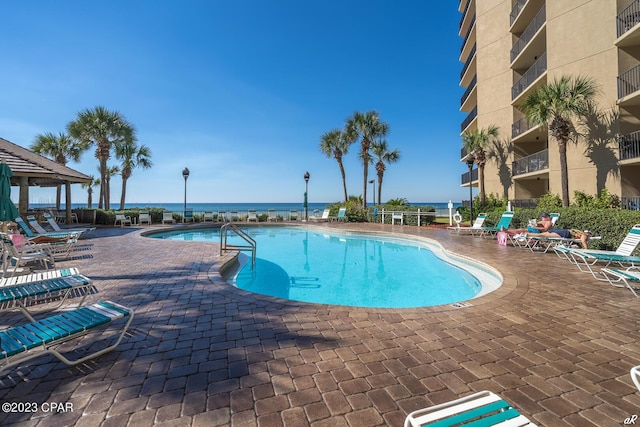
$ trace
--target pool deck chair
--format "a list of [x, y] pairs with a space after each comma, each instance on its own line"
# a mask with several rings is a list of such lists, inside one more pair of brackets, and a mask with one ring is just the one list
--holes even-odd
[[271, 221], [275, 222], [277, 221], [277, 217], [276, 210], [274, 209], [268, 209], [268, 222], [272, 222]]
[[89, 234], [94, 231], [95, 231], [95, 227], [68, 228], [61, 228], [52, 215], [48, 213], [44, 213], [44, 217], [54, 232], [65, 233], [79, 233], [78, 237]]
[[231, 210], [230, 213], [230, 221], [239, 221], [240, 219], [240, 218], [239, 214], [237, 210]]
[[330, 217], [333, 222], [333, 220], [338, 221], [346, 221], [346, 207], [341, 207], [343, 208], [340, 208], [336, 217]]
[[211, 221], [212, 223], [214, 220], [214, 216], [213, 211], [204, 211], [203, 216], [203, 222]]
[[53, 269], [55, 269], [55, 261], [54, 256], [49, 252], [50, 244], [25, 244], [18, 248], [7, 234], [0, 233], [0, 242], [2, 246], [3, 273], [3, 277], [11, 276], [18, 272], [18, 268], [32, 262], [40, 262], [46, 271], [48, 268], [48, 263], [51, 263]]
[[121, 211], [117, 211], [119, 212], [115, 212], [115, 217], [114, 226], [118, 224], [118, 221], [120, 224], [122, 228], [126, 225], [132, 225], [131, 217], [126, 215]]
[[325, 210], [324, 208], [322, 215], [317, 217], [316, 216], [308, 218], [311, 220], [318, 221], [329, 221], [330, 219], [330, 210], [331, 209], [327, 208]]
[[151, 217], [149, 213], [150, 212], [140, 212], [139, 215], [138, 220], [138, 224], [141, 225], [146, 224], [151, 225], [152, 223]]
[[482, 227], [487, 215], [486, 213], [480, 213], [476, 218], [473, 224], [469, 227], [450, 226], [446, 228], [451, 232], [456, 232], [462, 234], [467, 234], [482, 233]]
[[[27, 307], [36, 306], [42, 307], [46, 303], [45, 310], [39, 311], [50, 311], [61, 307], [69, 298], [82, 297], [77, 306], [82, 306], [87, 296], [98, 292], [90, 278], [77, 274], [56, 275], [52, 274], [46, 278], [40, 278], [41, 274], [31, 274], [24, 276], [20, 276], [20, 280], [11, 280], [15, 283], [0, 287], [0, 312], [18, 309], [31, 321], [35, 320]], [[53, 308], [47, 303], [57, 302]], [[55, 270], [56, 273], [62, 270]]]
[[462, 426], [467, 424], [476, 426], [494, 426], [501, 425], [513, 427], [526, 426], [537, 426], [522, 415], [508, 403], [495, 394], [489, 391], [483, 391], [466, 397], [413, 412], [407, 416], [404, 427], [437, 426]]
[[52, 237], [63, 238], [70, 236], [74, 238], [78, 236], [79, 233], [75, 232], [48, 232], [41, 227], [37, 222], [34, 217], [29, 216], [28, 219], [32, 227], [36, 230], [37, 234], [33, 232], [31, 228], [26, 224], [24, 220], [20, 217], [15, 218], [15, 222], [17, 223], [24, 233], [27, 238], [30, 239], [39, 236], [39, 235]]
[[637, 389], [640, 391], [640, 366], [636, 366], [632, 368], [631, 367], [630, 374], [633, 382]]
[[173, 217], [173, 213], [168, 211], [163, 211], [162, 222], [163, 225], [169, 223], [175, 223], [175, 219]]
[[220, 210], [218, 213], [218, 220], [221, 222], [228, 222], [228, 218], [226, 210]]
[[[632, 270], [626, 270], [604, 267], [600, 272], [613, 287], [627, 287], [633, 294], [636, 298], [640, 298], [639, 292], [640, 290], [640, 272]], [[624, 282], [624, 285], [620, 284]]]
[[289, 215], [289, 220], [292, 221], [297, 221], [298, 219], [298, 211], [295, 209], [291, 209]]
[[392, 216], [391, 223], [393, 225], [394, 225], [396, 220], [398, 220], [400, 221], [400, 225], [403, 225], [403, 220], [404, 216], [402, 212], [392, 212], [391, 218]]
[[[31, 360], [46, 354], [51, 354], [67, 365], [71, 366], [78, 365], [115, 349], [120, 343], [130, 325], [134, 315], [133, 310], [118, 304], [109, 301], [105, 301], [58, 314], [22, 325], [0, 331], [0, 372], [17, 365], [21, 365]], [[58, 345], [84, 335], [101, 326], [107, 326], [116, 320], [128, 318], [126, 322], [117, 335], [116, 341], [107, 347], [75, 360], [71, 360], [57, 350]]]
[[258, 222], [257, 214], [255, 209], [249, 209], [248, 212], [247, 222], [253, 221]]
[[183, 212], [183, 219], [182, 221], [183, 223], [188, 222], [194, 222], [194, 220], [193, 209], [188, 209]]
[[482, 227], [480, 234], [482, 236], [488, 236], [492, 237], [496, 235], [503, 227], [506, 231], [508, 229], [513, 218], [515, 212], [505, 211], [502, 215], [499, 221], [495, 227]]

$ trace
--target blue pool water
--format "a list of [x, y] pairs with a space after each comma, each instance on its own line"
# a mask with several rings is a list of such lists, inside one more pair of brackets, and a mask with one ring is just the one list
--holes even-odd
[[[299, 301], [350, 306], [384, 308], [404, 308], [440, 305], [464, 301], [475, 297], [482, 291], [483, 285], [475, 276], [459, 266], [443, 260], [423, 242], [364, 234], [334, 232], [316, 227], [304, 227], [261, 226], [242, 228], [257, 241], [257, 262], [254, 270], [246, 261], [232, 282], [235, 286], [250, 292]], [[218, 228], [165, 231], [151, 236], [166, 239], [219, 242]], [[239, 240], [230, 233], [228, 242], [234, 244], [245, 244]], [[241, 258], [248, 262], [248, 256], [241, 254]]]

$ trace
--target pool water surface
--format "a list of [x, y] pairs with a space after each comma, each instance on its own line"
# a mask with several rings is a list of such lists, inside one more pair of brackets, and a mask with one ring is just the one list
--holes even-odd
[[[414, 240], [359, 233], [335, 232], [315, 227], [259, 226], [241, 228], [257, 241], [257, 258], [255, 268], [251, 267], [250, 256], [240, 254], [241, 268], [230, 281], [234, 286], [250, 292], [298, 301], [349, 306], [385, 308], [403, 308], [431, 306], [460, 302], [476, 297], [483, 289], [483, 284], [476, 276], [460, 266], [460, 262], [445, 261], [442, 253], [437, 254], [423, 242]], [[218, 228], [171, 231], [152, 236], [168, 239], [219, 242]], [[227, 240], [231, 244], [246, 244], [230, 233]]]

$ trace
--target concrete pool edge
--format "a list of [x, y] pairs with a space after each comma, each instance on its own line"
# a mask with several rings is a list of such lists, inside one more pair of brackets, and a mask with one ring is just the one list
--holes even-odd
[[[220, 262], [210, 268], [208, 275], [210, 280], [213, 284], [223, 287], [226, 291], [231, 290], [243, 296], [253, 298], [258, 301], [274, 302], [288, 306], [296, 306], [323, 307], [329, 309], [371, 312], [377, 312], [393, 310], [401, 310], [408, 314], [413, 310], [422, 313], [426, 311], [433, 312], [442, 312], [493, 303], [509, 295], [518, 299], [528, 291], [528, 287], [518, 281], [514, 275], [507, 274], [491, 264], [490, 260], [486, 260], [461, 254], [448, 249], [438, 239], [412, 233], [382, 230], [367, 230], [354, 227], [349, 224], [305, 224], [283, 223], [242, 223], [238, 225], [257, 227], [277, 226], [284, 227], [290, 226], [311, 228], [325, 231], [350, 232], [354, 233], [373, 234], [408, 240], [413, 240], [438, 246], [448, 256], [477, 263], [486, 267], [502, 278], [502, 284], [496, 289], [482, 295], [477, 296], [462, 303], [458, 303], [410, 308], [369, 308], [304, 302], [296, 301], [248, 292], [229, 284], [223, 277], [223, 271], [230, 266], [230, 263], [237, 262], [238, 251], [231, 251], [224, 255]], [[190, 224], [158, 228], [143, 231], [139, 234], [147, 238], [151, 234], [170, 231], [178, 231], [190, 229], [200, 229], [219, 228], [221, 224]], [[219, 247], [218, 243], [213, 244], [219, 252]]]

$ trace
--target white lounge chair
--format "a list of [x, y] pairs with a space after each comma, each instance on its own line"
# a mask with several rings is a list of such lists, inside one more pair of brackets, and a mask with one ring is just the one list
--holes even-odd
[[640, 392], [640, 366], [635, 366], [630, 370], [630, 374], [633, 382], [636, 387]]
[[19, 246], [15, 245], [12, 239], [6, 233], [0, 233], [0, 241], [2, 245], [3, 267], [3, 277], [7, 277], [7, 273], [11, 271], [11, 276], [18, 272], [17, 268], [32, 262], [40, 262], [44, 270], [48, 269], [49, 262], [55, 270], [55, 261], [54, 257], [50, 252], [50, 245], [46, 244], [29, 244], [28, 241], [24, 244]]
[[79, 233], [79, 237], [90, 233], [95, 231], [95, 227], [68, 228], [61, 228], [52, 215], [45, 212], [44, 217], [52, 228], [54, 232], [63, 233]]
[[173, 213], [168, 211], [163, 211], [162, 223], [163, 225], [169, 223], [175, 223], [175, 219], [173, 217]]
[[249, 209], [248, 212], [248, 216], [247, 220], [248, 222], [253, 221], [258, 222], [257, 214], [255, 209]]
[[226, 210], [220, 210], [218, 213], [218, 221], [223, 222], [228, 222], [227, 214]]
[[213, 211], [204, 211], [203, 216], [203, 222], [205, 222], [209, 221], [213, 222], [214, 218], [214, 216]]
[[459, 399], [416, 411], [408, 415], [405, 421], [405, 427], [438, 426], [460, 426], [465, 425], [469, 422], [474, 421], [473, 425], [486, 426], [507, 425], [511, 427], [530, 426], [536, 426], [533, 423], [497, 395], [489, 391], [483, 391]]
[[292, 221], [297, 221], [298, 219], [298, 211], [295, 209], [291, 209], [289, 215], [289, 220]]
[[[73, 366], [106, 353], [116, 348], [124, 336], [134, 316], [133, 310], [118, 304], [109, 301], [105, 301], [58, 314], [23, 325], [0, 331], [0, 341], [2, 345], [0, 352], [0, 372], [16, 365], [21, 365], [28, 361], [45, 354], [51, 354], [67, 365]], [[112, 345], [75, 360], [71, 360], [56, 350], [59, 345], [72, 339], [85, 335], [90, 331], [100, 326], [105, 326], [118, 319], [128, 318], [127, 322], [117, 335], [117, 340]]]
[[36, 219], [32, 216], [28, 216], [29, 223], [37, 233], [37, 234], [33, 232], [31, 228], [27, 225], [21, 217], [15, 218], [15, 221], [22, 230], [28, 239], [32, 239], [38, 236], [45, 236], [57, 238], [63, 238], [71, 236], [71, 237], [76, 238], [78, 237], [79, 233], [74, 231], [64, 232], [48, 232], [38, 224]]
[[640, 298], [638, 292], [640, 289], [638, 286], [640, 283], [640, 272], [636, 271], [611, 268], [604, 267], [600, 272], [611, 285], [615, 287], [623, 287], [622, 283], [633, 293], [636, 298]]
[[486, 213], [480, 213], [476, 218], [473, 224], [470, 227], [450, 226], [446, 228], [451, 232], [464, 233], [464, 234], [468, 233], [472, 234], [476, 232], [481, 233], [482, 231], [482, 227], [487, 215]]
[[331, 209], [327, 208], [323, 210], [322, 216], [316, 217], [316, 216], [309, 218], [315, 221], [329, 221], [330, 219], [330, 210]]
[[277, 221], [277, 217], [276, 210], [274, 209], [268, 209], [268, 220], [269, 222], [273, 221], [275, 222]]
[[138, 224], [141, 225], [146, 224], [151, 225], [152, 223], [151, 217], [149, 213], [150, 212], [140, 212], [139, 215], [138, 220]]
[[240, 218], [239, 214], [237, 210], [231, 210], [230, 213], [230, 221], [239, 221], [240, 219]]
[[114, 226], [118, 224], [118, 221], [120, 224], [122, 228], [126, 225], [132, 225], [132, 221], [130, 216], [125, 215], [124, 212], [120, 211], [119, 212], [115, 212], [115, 217]]

